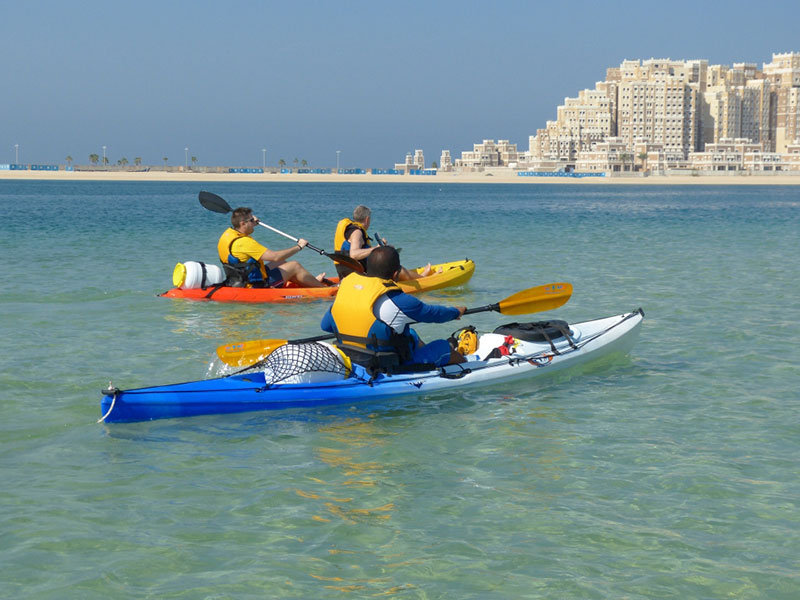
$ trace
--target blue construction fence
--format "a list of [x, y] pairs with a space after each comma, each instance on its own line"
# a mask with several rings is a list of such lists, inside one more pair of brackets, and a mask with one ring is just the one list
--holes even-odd
[[374, 175], [403, 175], [405, 171], [396, 169], [381, 169], [374, 168], [370, 171]]
[[437, 169], [412, 169], [408, 171], [410, 175], [421, 175], [425, 176], [432, 175], [437, 175]]
[[28, 170], [28, 166], [23, 164], [15, 164], [11, 163], [13, 164], [0, 164], [0, 170]]
[[331, 174], [333, 169], [329, 168], [299, 168], [295, 170], [291, 168], [281, 168], [280, 171], [281, 174], [291, 174], [295, 172], [299, 174]]
[[521, 171], [516, 174], [522, 177], [570, 177], [574, 178], [595, 177], [605, 177], [605, 172], [595, 173], [586, 173], [564, 172], [547, 172], [525, 171]]
[[366, 174], [366, 170], [365, 169], [355, 168], [351, 168], [349, 169], [338, 169], [338, 174]]
[[261, 168], [229, 168], [229, 173], [257, 174], [261, 174], [265, 171]]

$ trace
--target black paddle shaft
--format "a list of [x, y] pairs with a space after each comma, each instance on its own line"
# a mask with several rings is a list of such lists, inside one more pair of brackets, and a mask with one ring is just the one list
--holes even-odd
[[490, 311], [500, 312], [500, 307], [499, 303], [495, 303], [481, 307], [479, 307], [468, 309], [463, 313], [464, 315]]

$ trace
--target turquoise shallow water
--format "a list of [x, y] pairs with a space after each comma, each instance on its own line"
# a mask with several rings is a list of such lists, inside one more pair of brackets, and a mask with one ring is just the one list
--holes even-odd
[[[203, 378], [216, 345], [240, 338], [313, 336], [326, 305], [242, 306], [165, 300], [154, 295], [168, 288], [175, 261], [214, 259], [214, 245], [227, 219], [201, 209], [194, 184], [0, 182], [0, 239], [6, 283], [0, 295], [0, 463], [4, 484], [0, 490], [1, 596], [12, 598], [689, 598], [800, 598], [800, 343], [800, 189], [793, 187], [641, 187], [517, 185], [309, 184], [217, 184], [204, 186], [236, 205], [250, 205], [265, 222], [330, 249], [334, 224], [360, 202], [373, 208], [373, 228], [401, 248], [405, 265], [472, 257], [478, 268], [468, 287], [426, 295], [425, 300], [481, 306], [529, 286], [560, 280], [572, 282], [576, 293], [563, 308], [540, 316], [577, 321], [644, 307], [647, 315], [639, 342], [628, 359], [547, 380], [398, 403], [306, 412], [263, 413], [98, 426], [100, 390], [110, 380], [122, 388]], [[307, 250], [299, 258], [314, 271], [331, 270], [325, 259]], [[470, 321], [485, 331], [509, 318], [482, 313]], [[265, 230], [256, 235], [273, 248], [291, 244]], [[455, 325], [422, 328], [425, 337], [449, 334]]]

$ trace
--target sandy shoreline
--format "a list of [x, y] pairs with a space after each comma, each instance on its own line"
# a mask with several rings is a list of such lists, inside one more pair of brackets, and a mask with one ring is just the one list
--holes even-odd
[[515, 172], [503, 173], [440, 173], [434, 176], [350, 174], [287, 174], [207, 173], [152, 171], [142, 172], [96, 171], [0, 171], [0, 180], [117, 181], [226, 182], [291, 182], [318, 183], [345, 182], [380, 183], [461, 184], [494, 183], [531, 185], [542, 184], [602, 185], [632, 184], [637, 185], [800, 185], [800, 174], [774, 174], [686, 175], [652, 176], [643, 177], [639, 175], [577, 178], [573, 177], [520, 177]]

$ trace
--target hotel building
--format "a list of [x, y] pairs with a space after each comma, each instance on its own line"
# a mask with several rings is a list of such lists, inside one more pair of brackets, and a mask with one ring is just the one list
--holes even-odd
[[[557, 110], [557, 117], [529, 138], [529, 152], [519, 154], [517, 162], [523, 168], [542, 171], [573, 170], [588, 172], [645, 171], [664, 171], [670, 169], [720, 170], [721, 163], [751, 170], [796, 170], [792, 152], [800, 141], [800, 53], [773, 54], [772, 61], [759, 69], [754, 63], [737, 63], [732, 66], [711, 65], [705, 60], [675, 61], [668, 59], [626, 60], [618, 67], [608, 69], [605, 81], [597, 83], [594, 89], [580, 91], [577, 98], [567, 98]], [[473, 153], [464, 152], [456, 167], [499, 166], [478, 153], [489, 149], [485, 139], [483, 144], [476, 144]], [[731, 160], [733, 146], [742, 159]]]

